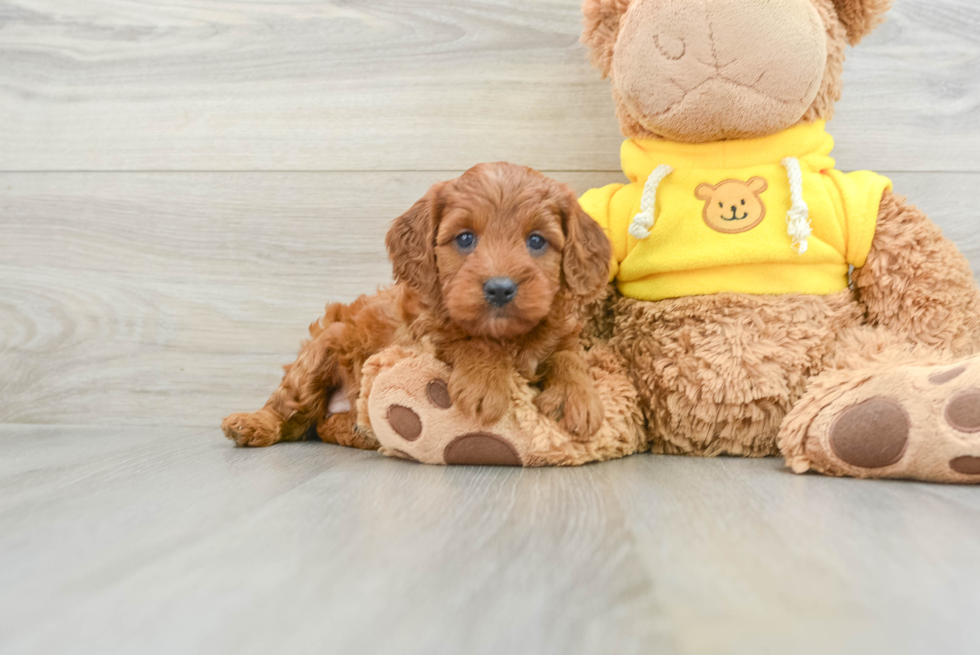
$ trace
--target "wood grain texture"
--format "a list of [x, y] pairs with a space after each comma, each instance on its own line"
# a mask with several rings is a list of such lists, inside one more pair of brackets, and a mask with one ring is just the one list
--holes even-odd
[[[319, 317], [326, 302], [351, 300], [391, 280], [383, 243], [387, 224], [426, 192], [433, 182], [455, 176], [456, 172], [437, 173], [369, 174], [0, 174], [0, 354], [0, 423], [217, 425], [226, 413], [260, 407], [281, 376], [280, 366], [292, 360], [310, 322]], [[931, 214], [980, 269], [980, 240], [975, 229], [975, 202], [960, 191], [980, 185], [977, 174], [895, 174], [896, 191], [907, 194]], [[579, 191], [621, 179], [621, 174], [557, 174]]]
[[[0, 0], [0, 307], [0, 654], [57, 653], [391, 653], [446, 654], [706, 653], [973, 653], [980, 605], [980, 503], [974, 489], [792, 476], [776, 461], [702, 460], [646, 456], [570, 471], [424, 467], [321, 444], [291, 444], [260, 451], [233, 449], [216, 428], [224, 413], [260, 406], [326, 301], [351, 299], [391, 279], [382, 244], [386, 226], [432, 185], [479, 161], [506, 159], [553, 171], [579, 191], [619, 180], [619, 136], [607, 85], [591, 70], [579, 41], [579, 0], [85, 0]], [[980, 183], [980, 12], [976, 0], [897, 0], [889, 22], [851, 54], [834, 132], [840, 168], [886, 172], [980, 266], [974, 191]]]
[[[292, 360], [308, 325], [321, 315], [326, 302], [349, 301], [392, 279], [383, 241], [388, 223], [407, 209], [436, 181], [457, 175], [453, 172], [396, 174], [0, 174], [0, 376], [0, 422], [59, 423], [149, 423], [173, 425], [216, 425], [224, 414], [261, 404], [278, 382], [281, 365]], [[565, 175], [584, 190], [595, 179], [604, 184], [611, 176]]]
[[261, 451], [235, 449], [209, 429], [6, 427], [0, 433], [0, 653], [317, 653], [438, 654], [717, 653], [963, 654], [973, 652], [975, 617], [980, 608], [980, 503], [973, 489], [793, 476], [779, 462], [642, 456], [573, 471], [426, 467], [323, 444], [289, 444]]
[[[620, 138], [608, 87], [589, 66], [580, 36], [580, 0], [356, 0], [351, 2], [126, 0], [0, 0], [0, 170], [445, 170], [466, 168], [476, 162], [506, 159], [549, 170], [617, 170]], [[837, 137], [842, 167], [891, 171], [980, 171], [980, 10], [974, 0], [897, 0], [889, 22], [850, 55], [846, 76], [847, 90], [831, 129]]]

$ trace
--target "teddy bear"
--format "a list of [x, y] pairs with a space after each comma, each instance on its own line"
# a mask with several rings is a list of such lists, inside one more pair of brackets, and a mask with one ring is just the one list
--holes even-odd
[[[385, 450], [430, 463], [578, 464], [640, 452], [700, 456], [782, 456], [793, 471], [863, 478], [902, 478], [955, 483], [980, 483], [980, 292], [965, 258], [928, 217], [893, 191], [891, 181], [872, 172], [839, 172], [831, 155], [834, 141], [825, 128], [841, 95], [845, 46], [856, 45], [884, 19], [890, 0], [584, 0], [584, 39], [596, 68], [609, 80], [624, 141], [621, 154], [626, 182], [588, 191], [579, 202], [604, 229], [613, 246], [612, 293], [595, 317], [594, 375], [610, 416], [592, 446], [569, 439], [532, 412], [534, 390], [514, 378], [514, 411], [490, 433], [450, 407], [434, 407], [423, 392], [428, 381], [445, 375], [444, 367], [424, 350], [381, 354], [365, 375], [362, 416]], [[385, 407], [395, 400], [414, 404], [427, 429], [413, 451], [385, 421]], [[493, 448], [471, 448], [468, 458], [446, 457], [446, 446], [459, 437], [493, 433], [493, 442], [507, 442], [508, 458], [492, 456]]]

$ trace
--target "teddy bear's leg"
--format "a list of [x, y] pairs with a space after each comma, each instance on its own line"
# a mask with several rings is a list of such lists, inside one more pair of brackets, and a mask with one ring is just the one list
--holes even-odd
[[841, 335], [841, 346], [830, 367], [811, 381], [807, 392], [788, 415], [780, 431], [780, 447], [789, 467], [799, 473], [811, 470], [830, 475], [869, 478], [903, 478], [939, 482], [980, 483], [980, 357], [949, 359], [939, 353], [909, 344], [903, 336], [869, 328], [851, 330]]
[[534, 403], [535, 392], [515, 374], [510, 383], [512, 408], [497, 424], [488, 427], [456, 406], [449, 390], [450, 368], [430, 354], [392, 347], [369, 360], [362, 371], [362, 384], [358, 407], [359, 422], [374, 434], [386, 455], [431, 464], [518, 466], [569, 466], [630, 455], [645, 447], [643, 420], [639, 411], [635, 390], [610, 353], [589, 355], [590, 371], [605, 406], [606, 418], [598, 433], [588, 442], [579, 441], [562, 432], [554, 422], [540, 413]]
[[938, 227], [922, 212], [887, 191], [883, 198], [871, 250], [864, 266], [854, 272], [853, 281], [861, 301], [866, 308], [869, 324], [886, 328], [911, 340], [960, 357], [980, 352], [980, 291], [966, 259], [953, 243], [944, 237]]

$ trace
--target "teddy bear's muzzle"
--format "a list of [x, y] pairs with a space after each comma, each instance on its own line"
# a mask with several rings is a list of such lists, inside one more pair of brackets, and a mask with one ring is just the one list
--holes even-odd
[[617, 93], [635, 119], [650, 132], [676, 141], [696, 143], [735, 138], [751, 138], [781, 131], [799, 122], [814, 101], [820, 89], [827, 60], [827, 28], [810, 0], [786, 0], [777, 13], [766, 0], [635, 0], [616, 43], [612, 75]]

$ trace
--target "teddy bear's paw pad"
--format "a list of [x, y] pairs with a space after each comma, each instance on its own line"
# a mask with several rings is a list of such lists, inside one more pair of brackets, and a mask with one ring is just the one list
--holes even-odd
[[447, 383], [449, 371], [445, 365], [429, 357], [415, 356], [400, 361], [381, 372], [373, 384], [368, 401], [368, 410], [371, 426], [386, 455], [427, 464], [506, 466], [523, 466], [521, 450], [506, 435], [507, 419], [494, 426], [483, 426], [478, 419], [465, 415], [455, 406]]
[[956, 365], [938, 366], [905, 366], [876, 375], [863, 384], [842, 394], [821, 411], [808, 430], [807, 456], [817, 470], [832, 474], [863, 477], [909, 478], [929, 481], [980, 484], [980, 359], [975, 358]]
[[847, 408], [836, 418], [830, 429], [829, 439], [832, 450], [844, 462], [861, 468], [876, 469], [893, 465], [901, 459], [908, 445], [911, 427], [910, 417], [901, 404], [891, 398], [875, 397]]
[[455, 438], [446, 447], [443, 454], [446, 464], [459, 465], [512, 466], [519, 467], [523, 465], [521, 458], [517, 450], [509, 441], [495, 434], [481, 432], [463, 435]]
[[968, 456], [961, 456], [950, 461], [950, 465], [951, 469], [963, 475], [980, 476], [980, 457]]
[[955, 430], [965, 433], [975, 433], [980, 432], [980, 389], [970, 389], [959, 394], [950, 401], [945, 410], [945, 419]]
[[406, 407], [399, 405], [393, 405], [388, 408], [386, 415], [388, 425], [403, 439], [410, 442], [415, 441], [421, 436], [422, 430], [422, 423], [421, 419], [416, 412]]
[[437, 379], [430, 382], [427, 386], [427, 396], [430, 401], [435, 407], [443, 409], [448, 409], [452, 407], [452, 403], [448, 388], [448, 384], [443, 380]]
[[966, 371], [966, 366], [958, 366], [956, 367], [947, 369], [930, 375], [928, 379], [931, 384], [941, 386], [956, 379]]
[[[384, 414], [385, 422], [375, 428], [387, 454], [407, 460], [434, 464], [500, 466], [522, 466], [523, 462], [517, 448], [505, 437], [483, 430], [472, 431], [456, 436], [460, 431], [477, 427], [477, 423], [461, 415], [453, 406], [446, 383], [441, 379], [435, 379], [426, 384], [423, 403], [417, 397], [412, 400], [401, 399], [399, 404], [390, 404]], [[376, 386], [374, 395], [382, 391]]]

